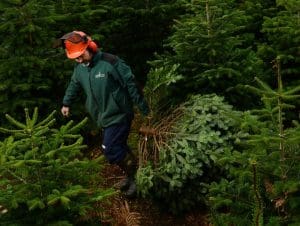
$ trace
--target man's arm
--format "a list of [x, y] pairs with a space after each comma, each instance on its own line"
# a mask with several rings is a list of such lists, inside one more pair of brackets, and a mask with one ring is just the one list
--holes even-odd
[[149, 109], [148, 105], [143, 96], [139, 91], [135, 81], [134, 79], [134, 75], [133, 75], [131, 70], [129, 66], [125, 64], [125, 62], [123, 60], [119, 59], [116, 63], [115, 65], [114, 65], [118, 72], [124, 82], [125, 87], [126, 87], [131, 98], [133, 102], [134, 103], [138, 106], [139, 110], [143, 113], [141, 114], [145, 115], [145, 116], [149, 114]]
[[70, 113], [70, 107], [71, 105], [77, 97], [79, 92], [81, 88], [80, 82], [77, 80], [76, 75], [77, 74], [73, 73], [71, 80], [66, 90], [65, 95], [63, 99], [63, 107], [61, 108], [61, 112], [63, 115], [64, 116], [68, 117]]

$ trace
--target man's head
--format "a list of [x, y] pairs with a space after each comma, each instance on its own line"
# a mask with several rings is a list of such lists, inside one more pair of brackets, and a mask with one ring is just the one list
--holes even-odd
[[83, 32], [81, 31], [75, 31], [68, 33], [61, 37], [60, 39], [62, 40], [64, 49], [65, 49], [67, 57], [70, 59], [74, 59], [79, 63], [89, 63], [92, 58], [94, 53], [98, 51], [98, 48], [96, 43], [88, 36]]

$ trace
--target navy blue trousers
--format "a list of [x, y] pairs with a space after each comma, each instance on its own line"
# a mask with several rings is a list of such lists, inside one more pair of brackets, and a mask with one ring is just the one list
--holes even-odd
[[103, 142], [102, 146], [104, 153], [105, 156], [109, 163], [114, 164], [116, 164], [122, 161], [130, 150], [127, 144], [127, 140], [129, 135], [131, 124], [131, 119], [126, 122], [121, 124], [117, 124], [104, 128], [103, 135]]

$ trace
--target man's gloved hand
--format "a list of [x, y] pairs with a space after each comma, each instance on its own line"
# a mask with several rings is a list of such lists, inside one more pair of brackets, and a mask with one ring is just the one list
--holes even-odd
[[69, 117], [70, 115], [70, 108], [68, 106], [64, 106], [61, 108], [61, 112], [64, 117]]

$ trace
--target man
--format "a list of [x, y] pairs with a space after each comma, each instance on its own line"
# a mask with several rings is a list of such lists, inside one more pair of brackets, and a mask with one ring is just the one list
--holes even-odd
[[136, 186], [134, 179], [136, 168], [136, 162], [132, 153], [127, 144], [127, 140], [134, 115], [133, 104], [137, 105], [142, 114], [146, 116], [149, 112], [148, 106], [138, 89], [135, 82], [134, 77], [129, 66], [122, 60], [114, 55], [102, 52], [98, 48], [95, 42], [82, 31], [73, 31], [60, 38], [68, 58], [73, 59], [78, 63], [75, 67], [72, 77], [64, 96], [61, 112], [67, 118], [70, 113], [70, 107], [76, 98], [80, 89], [83, 89], [86, 95], [86, 108], [92, 118], [103, 131], [103, 142], [102, 146], [104, 154], [109, 163], [118, 165], [126, 174], [126, 179], [120, 183], [120, 188], [127, 197], [133, 197], [136, 192]]

